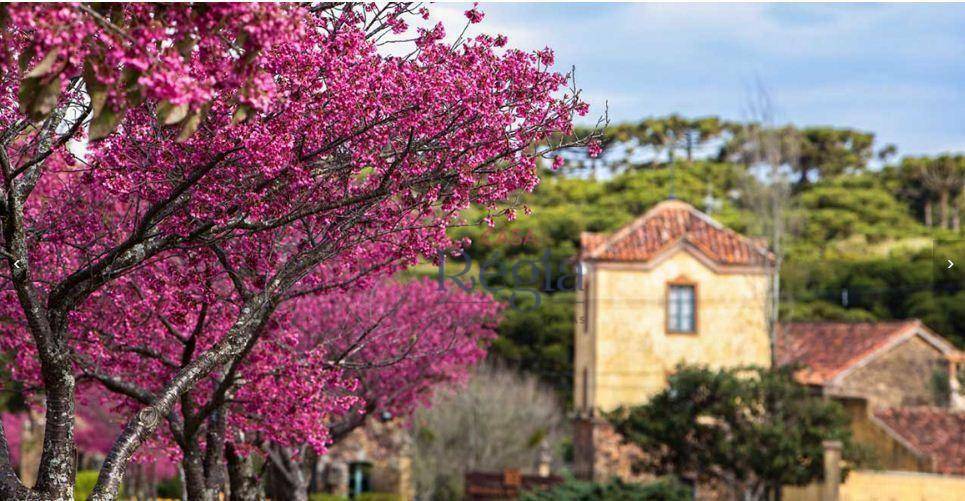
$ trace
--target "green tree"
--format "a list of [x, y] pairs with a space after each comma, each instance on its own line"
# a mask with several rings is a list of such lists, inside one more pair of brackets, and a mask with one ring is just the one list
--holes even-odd
[[[634, 160], [639, 152], [648, 152], [651, 158], [647, 165], [652, 167], [662, 163], [674, 163], [681, 152], [686, 162], [693, 162], [699, 150], [728, 134], [731, 129], [730, 123], [715, 116], [689, 118], [676, 114], [646, 118], [637, 122], [628, 122], [610, 125], [601, 133], [586, 127], [577, 129], [572, 136], [562, 140], [591, 136], [598, 137], [605, 154], [607, 166], [612, 173], [640, 167]], [[582, 158], [570, 164], [578, 169], [584, 169], [588, 166], [594, 167], [600, 162]]]
[[807, 389], [794, 382], [788, 369], [774, 371], [760, 368], [713, 370], [701, 367], [679, 366], [669, 380], [668, 388], [655, 396], [645, 405], [618, 409], [607, 416], [627, 442], [638, 445], [645, 451], [642, 468], [658, 475], [673, 475], [702, 482], [720, 482], [732, 489], [735, 496], [745, 499], [766, 499], [783, 485], [804, 485], [822, 477], [822, 440], [835, 439], [844, 442], [846, 457], [854, 457], [856, 451], [851, 443], [845, 414], [836, 403], [811, 395]]
[[912, 189], [911, 194], [924, 198], [923, 208], [925, 225], [933, 226], [933, 206], [937, 202], [939, 215], [939, 227], [956, 230], [960, 229], [960, 213], [962, 209], [962, 194], [965, 190], [965, 155], [953, 155], [947, 154], [934, 157], [905, 157], [899, 168], [902, 177]]
[[860, 174], [820, 180], [805, 191], [795, 196], [795, 209], [791, 218], [796, 224], [796, 236], [803, 243], [811, 244], [806, 252], [827, 251], [829, 243], [859, 235], [867, 242], [873, 243], [921, 234], [922, 230], [916, 223], [907, 205], [902, 203], [870, 174]]
[[918, 251], [896, 252], [886, 256], [840, 257], [827, 257], [796, 251], [794, 260], [784, 268], [782, 276], [785, 285], [782, 317], [786, 320], [882, 320], [918, 318], [959, 347], [965, 347], [965, 269], [957, 264], [949, 270], [946, 257], [965, 255], [965, 242], [957, 239], [928, 243]]
[[[514, 308], [506, 311], [504, 320], [499, 325], [499, 337], [493, 343], [490, 353], [513, 366], [537, 375], [543, 380], [552, 384], [564, 402], [571, 398], [572, 384], [572, 363], [574, 320], [574, 293], [567, 292], [545, 296], [540, 308]], [[528, 302], [523, 306], [530, 306], [532, 302]]]
[[806, 186], [810, 181], [811, 174], [815, 173], [820, 177], [825, 178], [840, 175], [849, 171], [856, 172], [864, 170], [874, 153], [874, 134], [847, 128], [819, 127], [808, 127], [801, 130], [800, 156], [796, 168], [799, 176], [798, 186]]
[[793, 166], [799, 161], [800, 149], [803, 139], [799, 130], [792, 125], [780, 126], [770, 126], [752, 122], [748, 123], [731, 123], [726, 125], [730, 137], [722, 144], [718, 154], [718, 162], [730, 162], [750, 166], [754, 166], [765, 163], [775, 166]]
[[[765, 149], [774, 150], [767, 156], [779, 158], [779, 162], [792, 171], [797, 178], [796, 187], [800, 192], [812, 182], [812, 178], [829, 178], [852, 172], [861, 172], [867, 167], [867, 163], [874, 155], [874, 134], [847, 128], [821, 127], [798, 128], [792, 125], [778, 126], [767, 126], [755, 123], [729, 124], [730, 138], [723, 144], [718, 159], [753, 165], [761, 161], [760, 152]], [[894, 146], [888, 144], [880, 152], [883, 157], [892, 154]]]
[[641, 121], [630, 128], [629, 136], [637, 140], [640, 145], [651, 147], [656, 164], [666, 152], [668, 162], [673, 163], [676, 159], [677, 151], [683, 151], [688, 162], [693, 161], [694, 151], [712, 140], [717, 138], [727, 130], [725, 123], [718, 118], [713, 116], [694, 118], [686, 118], [674, 113], [668, 116], [648, 118]]

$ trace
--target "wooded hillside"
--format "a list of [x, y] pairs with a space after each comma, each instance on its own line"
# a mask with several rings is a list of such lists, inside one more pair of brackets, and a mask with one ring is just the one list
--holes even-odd
[[[694, 119], [671, 116], [608, 127], [603, 139], [604, 154], [596, 159], [572, 154], [557, 172], [546, 166], [538, 190], [519, 199], [520, 209], [532, 212], [513, 221], [497, 220], [495, 233], [471, 224], [487, 214], [478, 208], [466, 215], [470, 226], [453, 230], [456, 235], [473, 239], [469, 251], [476, 263], [491, 259], [505, 262], [507, 269], [525, 259], [540, 262], [547, 251], [554, 266], [577, 255], [580, 231], [606, 232], [615, 230], [671, 195], [690, 203], [738, 232], [767, 239], [783, 258], [780, 320], [855, 320], [917, 317], [959, 346], [965, 348], [965, 273], [962, 262], [948, 271], [946, 259], [965, 258], [961, 217], [965, 207], [965, 156], [959, 153], [928, 157], [895, 157], [896, 147], [876, 145], [873, 133], [839, 128], [764, 127], [757, 124], [728, 123], [714, 117]], [[571, 377], [573, 304], [572, 292], [544, 291], [539, 308], [507, 310], [493, 355], [539, 374], [567, 395]], [[510, 272], [490, 274], [492, 283], [509, 285], [512, 280]], [[542, 283], [542, 275], [515, 288], [531, 289]], [[530, 279], [531, 267], [522, 266], [521, 273]]]

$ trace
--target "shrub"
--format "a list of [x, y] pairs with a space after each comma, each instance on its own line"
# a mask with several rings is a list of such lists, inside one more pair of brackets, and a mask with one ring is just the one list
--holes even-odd
[[627, 483], [615, 478], [605, 483], [597, 483], [581, 481], [571, 479], [547, 491], [533, 491], [524, 493], [519, 497], [520, 501], [667, 501], [684, 501], [692, 499], [690, 489], [671, 478], [661, 480], [646, 484]]

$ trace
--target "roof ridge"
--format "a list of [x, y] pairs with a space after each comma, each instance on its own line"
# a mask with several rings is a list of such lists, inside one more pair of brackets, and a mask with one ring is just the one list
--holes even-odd
[[903, 325], [915, 323], [921, 323], [920, 319], [916, 317], [905, 319], [868, 320], [850, 321], [852, 320], [822, 320], [790, 321], [780, 322], [780, 325], [866, 325], [888, 325], [892, 324], [897, 325]]
[[708, 214], [704, 212], [689, 204], [688, 203], [689, 210], [695, 215], [716, 228], [735, 233], [739, 236], [744, 237], [741, 235], [728, 228]]
[[[708, 214], [698, 209], [694, 206], [690, 204], [686, 204], [691, 212], [696, 216], [717, 229], [725, 232], [739, 239], [748, 243], [749, 247], [757, 251], [764, 256], [772, 255], [766, 245], [761, 245], [755, 238], [744, 235], [721, 223]], [[684, 233], [691, 233], [689, 231]]]
[[876, 413], [891, 411], [909, 411], [913, 412], [924, 411], [935, 411], [952, 415], [957, 415], [964, 411], [961, 409], [954, 409], [949, 407], [945, 407], [937, 405], [931, 405], [921, 404], [919, 405], [895, 406], [879, 408], [874, 411]]
[[[652, 211], [663, 205], [676, 205], [689, 211], [690, 213], [716, 229], [727, 233], [739, 239], [748, 243], [751, 248], [766, 256], [770, 253], [766, 246], [759, 245], [754, 238], [744, 235], [723, 224], [708, 214], [702, 211], [695, 206], [679, 199], [673, 199], [660, 202], [650, 209]], [[688, 228], [684, 233], [685, 237], [693, 232]]]

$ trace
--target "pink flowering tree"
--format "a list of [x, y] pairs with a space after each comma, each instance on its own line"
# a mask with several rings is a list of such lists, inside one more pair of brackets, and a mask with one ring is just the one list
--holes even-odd
[[[0, 429], [0, 497], [27, 499], [69, 499], [72, 490], [76, 441], [74, 426], [78, 374], [89, 378], [100, 351], [110, 351], [111, 335], [83, 328], [98, 323], [101, 305], [126, 301], [162, 273], [187, 294], [218, 296], [209, 311], [175, 299], [170, 305], [185, 322], [212, 314], [227, 326], [209, 343], [195, 347], [187, 361], [127, 412], [131, 416], [111, 447], [91, 499], [114, 499], [127, 463], [190, 392], [217, 371], [239, 371], [288, 301], [364, 282], [369, 275], [388, 273], [450, 244], [444, 230], [470, 202], [493, 208], [514, 191], [536, 186], [535, 161], [552, 148], [538, 146], [553, 134], [569, 134], [573, 114], [587, 112], [565, 76], [550, 71], [552, 52], [531, 54], [503, 47], [506, 38], [483, 36], [445, 44], [443, 27], [411, 31], [406, 20], [425, 11], [409, 5], [108, 5], [3, 5], [0, 51], [0, 218], [4, 267], [0, 307], [11, 322], [3, 327], [0, 342], [18, 354], [18, 371], [33, 371], [45, 400], [45, 435], [37, 484], [28, 490], [14, 476]], [[413, 49], [404, 55], [389, 55], [379, 44], [400, 40]], [[146, 363], [165, 364], [135, 344], [130, 353]], [[129, 305], [128, 328], [137, 329], [138, 313]], [[178, 295], [172, 287], [157, 286], [164, 295]]]
[[7, 457], [7, 460], [11, 462], [13, 468], [19, 467], [21, 448], [22, 432], [26, 416], [22, 413], [16, 413], [4, 412], [0, 414], [0, 419], [4, 428], [10, 435], [3, 445], [7, 450], [1, 450]]
[[[324, 453], [326, 446], [363, 423], [371, 413], [404, 416], [426, 399], [434, 386], [462, 379], [468, 367], [484, 355], [484, 346], [493, 335], [497, 304], [490, 297], [440, 289], [436, 283], [421, 281], [404, 284], [380, 281], [368, 287], [302, 297], [277, 310], [244, 354], [183, 393], [177, 405], [166, 417], [167, 430], [153, 440], [152, 450], [166, 450], [181, 462], [190, 499], [213, 499], [225, 483], [223, 463], [227, 444], [229, 465], [243, 464], [246, 455], [265, 452], [290, 484], [291, 495], [305, 497], [306, 487], [297, 458]], [[88, 387], [85, 396], [111, 406], [119, 416], [131, 413], [152, 401], [170, 378], [221, 337], [231, 325], [231, 307], [210, 290], [191, 291], [179, 278], [183, 264], [164, 273], [151, 269], [152, 280], [139, 285], [129, 281], [131, 295], [111, 294], [98, 301], [99, 315], [85, 319], [77, 349], [81, 381], [94, 381], [109, 394]], [[238, 498], [258, 485], [238, 469], [230, 477], [239, 479], [231, 490]]]
[[[358, 399], [350, 412], [332, 415], [333, 419], [325, 423], [331, 443], [336, 443], [370, 419], [405, 419], [417, 408], [428, 403], [434, 389], [464, 381], [469, 371], [485, 354], [484, 348], [495, 335], [496, 318], [501, 305], [485, 294], [468, 294], [457, 289], [443, 291], [437, 283], [426, 280], [355, 291], [345, 297], [329, 296], [320, 300], [300, 302], [294, 313], [293, 324], [299, 331], [302, 347], [329, 353], [329, 362], [343, 368], [356, 383], [353, 394]], [[307, 494], [307, 480], [304, 469], [323, 450], [296, 443], [286, 444], [271, 440], [271, 435], [261, 434], [261, 445], [276, 477], [286, 488], [284, 499], [303, 499]]]

